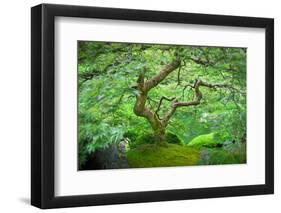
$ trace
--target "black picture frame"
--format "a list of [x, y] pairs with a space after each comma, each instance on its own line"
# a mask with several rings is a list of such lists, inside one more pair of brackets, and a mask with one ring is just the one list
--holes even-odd
[[[74, 6], [46, 4], [42, 4], [31, 8], [31, 125], [31, 204], [37, 207], [45, 209], [50, 208], [70, 207], [111, 204], [131, 203], [161, 201], [204, 198], [215, 198], [220, 197], [270, 194], [274, 193], [274, 20], [269, 18], [262, 18], [216, 15], [185, 13], [157, 11], [106, 8], [98, 7]], [[54, 61], [55, 57], [54, 36], [54, 21], [57, 16], [69, 17], [92, 18], [140, 21], [170, 23], [192, 24], [226, 26], [231, 26], [257, 28], [264, 28], [266, 36], [265, 61], [266, 118], [265, 157], [265, 184], [257, 185], [233, 186], [203, 188], [137, 192], [102, 194], [83, 195], [63, 196], [57, 197], [54, 195], [55, 183], [54, 159], [55, 139], [55, 108]]]

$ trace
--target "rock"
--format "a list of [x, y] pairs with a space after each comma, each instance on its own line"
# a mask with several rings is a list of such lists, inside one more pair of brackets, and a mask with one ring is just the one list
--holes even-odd
[[227, 141], [223, 142], [223, 146], [225, 147], [226, 146], [230, 146], [236, 143], [236, 141], [234, 140], [230, 141]]
[[125, 139], [118, 144], [114, 144], [105, 149], [97, 150], [90, 159], [86, 162], [85, 166], [82, 167], [82, 170], [107, 169], [114, 169], [125, 168], [129, 168], [128, 161], [127, 162], [126, 152], [128, 148], [128, 143], [130, 142], [126, 139]]

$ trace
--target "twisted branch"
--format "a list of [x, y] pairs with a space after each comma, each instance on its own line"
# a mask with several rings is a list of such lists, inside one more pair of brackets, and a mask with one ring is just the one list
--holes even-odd
[[163, 100], [166, 100], [171, 102], [172, 101], [176, 99], [176, 97], [170, 98], [168, 98], [164, 96], [162, 96], [160, 100], [157, 108], [155, 112], [155, 113], [160, 121], [161, 119], [158, 113], [162, 104]]
[[185, 89], [188, 87], [190, 87], [194, 89], [195, 96], [193, 100], [192, 101], [184, 102], [178, 102], [178, 101], [174, 99], [174, 101], [170, 110], [167, 112], [162, 121], [163, 125], [166, 126], [168, 125], [168, 122], [175, 112], [178, 107], [184, 107], [195, 106], [200, 104], [203, 97], [201, 90], [200, 92], [200, 87], [206, 87], [214, 89], [217, 88], [222, 88], [229, 87], [229, 85], [225, 84], [212, 84], [205, 82], [204, 82], [201, 80], [197, 80], [194, 85], [188, 84], [183, 88]]

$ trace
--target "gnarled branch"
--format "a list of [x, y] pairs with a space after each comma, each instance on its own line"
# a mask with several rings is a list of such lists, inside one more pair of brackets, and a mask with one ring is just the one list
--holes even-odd
[[176, 97], [170, 98], [168, 98], [164, 96], [162, 96], [158, 104], [158, 106], [155, 112], [155, 113], [160, 121], [161, 119], [158, 113], [162, 104], [163, 100], [166, 100], [171, 102], [171, 101], [175, 100]]
[[180, 66], [180, 60], [177, 59], [164, 67], [159, 73], [150, 79], [145, 82], [145, 91], [147, 92], [154, 87], [155, 87], [162, 81], [172, 72]]
[[171, 109], [167, 112], [162, 121], [163, 125], [166, 126], [168, 125], [168, 122], [175, 112], [178, 107], [184, 107], [195, 106], [200, 104], [203, 97], [202, 93], [200, 90], [200, 88], [201, 86], [211, 88], [213, 89], [218, 88], [222, 88], [229, 87], [229, 85], [225, 84], [212, 84], [205, 82], [201, 80], [197, 80], [194, 85], [189, 84], [185, 86], [185, 90], [188, 86], [189, 87], [193, 88], [195, 93], [195, 97], [192, 101], [184, 102], [180, 102], [174, 99]]
[[[159, 103], [157, 112], [154, 112], [146, 106], [147, 96], [148, 91], [156, 86], [168, 76], [169, 74], [180, 66], [180, 62], [179, 60], [175, 60], [169, 64], [164, 67], [159, 73], [150, 79], [146, 81], [144, 80], [145, 72], [140, 73], [140, 74], [137, 80], [137, 89], [138, 89], [140, 93], [136, 98], [137, 99], [134, 108], [134, 112], [137, 116], [144, 117], [150, 122], [151, 126], [155, 129], [159, 128], [162, 124], [158, 115], [158, 112], [162, 103], [163, 99], [165, 99], [164, 97], [161, 99]], [[170, 100], [167, 97], [166, 100]]]

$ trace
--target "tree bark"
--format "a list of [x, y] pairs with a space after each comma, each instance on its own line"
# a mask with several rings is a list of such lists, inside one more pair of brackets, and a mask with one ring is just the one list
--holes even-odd
[[171, 63], [165, 66], [159, 73], [159, 74], [146, 81], [144, 79], [144, 72], [139, 75], [137, 82], [137, 88], [139, 92], [139, 93], [136, 97], [136, 102], [134, 108], [134, 113], [138, 116], [143, 117], [147, 119], [151, 125], [154, 132], [155, 140], [158, 144], [162, 145], [165, 144], [165, 131], [167, 124], [166, 120], [162, 122], [160, 118], [158, 117], [157, 112], [155, 112], [146, 106], [147, 96], [148, 92], [153, 88], [157, 86], [160, 82], [164, 80], [169, 74], [180, 66], [180, 60], [176, 60]]
[[161, 127], [158, 129], [154, 131], [154, 135], [156, 144], [161, 145], [165, 145], [166, 143], [166, 136], [165, 138], [166, 132], [166, 127], [162, 127], [164, 126]]

